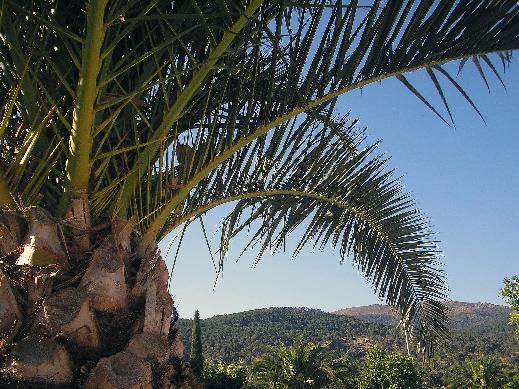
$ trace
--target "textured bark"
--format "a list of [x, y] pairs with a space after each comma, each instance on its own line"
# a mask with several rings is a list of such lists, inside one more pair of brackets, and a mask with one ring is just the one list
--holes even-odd
[[35, 207], [31, 207], [24, 212], [29, 224], [29, 230], [23, 242], [23, 250], [17, 261], [18, 265], [43, 266], [53, 264], [59, 264], [61, 268], [67, 269], [69, 265], [58, 234], [58, 225], [45, 210]]
[[47, 383], [57, 385], [64, 385], [70, 383], [73, 378], [73, 369], [70, 355], [64, 347], [52, 339], [34, 336], [27, 336], [14, 344], [7, 362], [7, 373], [14, 377], [22, 377], [24, 381], [39, 383]]
[[100, 337], [95, 318], [95, 314], [92, 308], [88, 296], [83, 288], [72, 288], [66, 288], [48, 296], [43, 302], [40, 321], [52, 336], [62, 336], [69, 342], [82, 348], [96, 350], [100, 348], [101, 344]]
[[80, 286], [84, 288], [89, 296], [93, 307], [99, 311], [108, 312], [124, 310], [128, 308], [128, 287], [125, 278], [125, 267], [122, 259], [118, 254], [111, 236], [109, 236], [98, 249], [94, 251], [87, 269], [81, 281]]
[[25, 226], [24, 219], [16, 213], [12, 211], [0, 211], [0, 257], [3, 257], [18, 249], [25, 234]]
[[10, 339], [21, 321], [22, 315], [19, 305], [16, 300], [11, 286], [7, 278], [1, 270], [0, 272], [0, 334], [3, 334], [6, 339]]
[[85, 386], [88, 389], [96, 389], [100, 388], [113, 389], [145, 389], [152, 388], [153, 379], [151, 363], [128, 351], [124, 351], [106, 358], [102, 358], [95, 367]]
[[[168, 270], [157, 249], [150, 250], [143, 259], [135, 256], [131, 236], [133, 222], [114, 221], [111, 229], [107, 228], [92, 229], [89, 240], [94, 244], [85, 251], [77, 251], [86, 241], [76, 242], [77, 235], [64, 223], [58, 223], [40, 208], [29, 208], [23, 212], [28, 228], [14, 230], [15, 223], [8, 224], [5, 217], [0, 218], [0, 234], [8, 237], [0, 248], [0, 254], [4, 259], [0, 264], [0, 334], [4, 347], [0, 383], [0, 387], [45, 387], [134, 388], [144, 389], [161, 388], [196, 387], [196, 382], [188, 375], [182, 360], [183, 348], [176, 330], [172, 326], [176, 317], [173, 301], [168, 291]], [[21, 227], [24, 222], [20, 212], [12, 221], [21, 220]]]

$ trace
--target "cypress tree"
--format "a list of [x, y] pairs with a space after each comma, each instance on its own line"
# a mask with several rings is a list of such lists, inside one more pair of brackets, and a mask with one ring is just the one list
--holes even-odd
[[200, 323], [199, 312], [197, 309], [195, 312], [192, 328], [191, 342], [190, 359], [190, 365], [193, 371], [196, 376], [200, 377], [202, 373], [204, 363], [204, 359], [202, 349], [202, 345]]

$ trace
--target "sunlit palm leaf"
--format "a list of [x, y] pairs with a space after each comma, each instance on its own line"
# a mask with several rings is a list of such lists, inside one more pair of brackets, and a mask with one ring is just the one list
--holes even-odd
[[[465, 91], [441, 66], [445, 62], [490, 52], [514, 49], [519, 45], [519, 37], [514, 23], [519, 17], [518, 5], [505, 2], [492, 3], [481, 1], [468, 2], [462, 6], [460, 2], [444, 1], [436, 3], [426, 0], [413, 7], [413, 2], [388, 1], [383, 7], [378, 8], [377, 3], [368, 11], [357, 9], [357, 2], [350, 2], [346, 12], [327, 11], [324, 2], [319, 7], [286, 9], [283, 16], [263, 25], [256, 35], [242, 38], [251, 46], [249, 58], [254, 62], [247, 67], [240, 66], [244, 58], [230, 55], [221, 61], [237, 71], [225, 73], [223, 83], [216, 73], [206, 84], [208, 94], [210, 84], [225, 87], [212, 92], [211, 106], [202, 113], [218, 123], [219, 133], [201, 124], [202, 131], [210, 131], [217, 147], [212, 149], [216, 153], [215, 158], [191, 173], [192, 177], [158, 216], [145, 239], [152, 240], [170, 213], [199, 181], [220, 163], [243, 147], [279, 125], [301, 113], [318, 109], [324, 116], [333, 114], [336, 96], [391, 76], [399, 76], [416, 95], [427, 101], [402, 74], [422, 68], [441, 73], [475, 107]], [[193, 139], [197, 139], [200, 122], [194, 122], [183, 134], [191, 134], [191, 139], [182, 140], [194, 146]], [[199, 110], [204, 106], [203, 100], [198, 103]], [[476, 41], [474, 26], [478, 28]]]

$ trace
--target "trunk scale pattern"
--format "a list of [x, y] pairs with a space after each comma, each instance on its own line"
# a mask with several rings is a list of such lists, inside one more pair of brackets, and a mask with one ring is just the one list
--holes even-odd
[[[134, 254], [135, 243], [131, 236], [134, 224], [130, 221], [112, 220], [97, 228], [79, 232], [63, 222], [55, 221], [43, 208], [32, 207], [19, 211], [0, 211], [0, 360], [1, 364], [0, 385], [22, 387], [73, 387], [115, 389], [185, 388], [199, 386], [182, 361], [183, 347], [174, 325], [177, 317], [172, 298], [168, 291], [168, 269], [156, 246], [141, 258]], [[85, 242], [92, 242], [86, 251]]]

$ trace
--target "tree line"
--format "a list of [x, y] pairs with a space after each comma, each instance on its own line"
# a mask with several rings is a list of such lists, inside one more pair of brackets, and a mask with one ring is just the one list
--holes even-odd
[[[434, 388], [485, 389], [490, 388], [519, 389], [519, 353], [516, 348], [519, 338], [519, 328], [515, 340], [511, 328], [503, 334], [498, 332], [501, 323], [496, 323], [495, 334], [487, 323], [482, 323], [483, 332], [472, 329], [473, 334], [460, 332], [452, 335], [450, 347], [444, 344], [432, 358], [418, 362], [414, 356], [402, 353], [403, 345], [393, 340], [393, 344], [371, 343], [365, 338], [365, 354], [335, 347], [332, 341], [311, 342], [299, 334], [290, 345], [282, 341], [275, 346], [267, 345], [262, 353], [246, 360], [242, 359], [226, 362], [216, 358], [205, 359], [203, 354], [201, 321], [197, 310], [192, 324], [190, 358], [191, 369], [206, 389], [242, 389], [271, 388], [302, 389], [306, 388], [383, 389]], [[302, 314], [322, 331], [328, 327], [324, 324], [325, 312], [308, 309], [286, 309], [267, 309], [271, 320], [287, 326], [300, 327]], [[519, 276], [505, 280], [501, 294], [510, 307], [509, 325], [516, 326], [519, 303]], [[387, 325], [368, 325], [370, 334], [375, 335]], [[244, 326], [251, 317], [231, 315]], [[354, 331], [356, 319], [347, 318], [350, 322], [350, 331]], [[257, 313], [256, 329], [260, 327], [263, 317]], [[508, 345], [500, 340], [508, 340]], [[255, 338], [247, 337], [248, 341]]]
[[483, 357], [456, 365], [445, 374], [441, 374], [433, 361], [426, 364], [418, 364], [414, 358], [399, 352], [388, 352], [377, 345], [372, 347], [361, 361], [347, 353], [340, 353], [330, 350], [327, 344], [306, 343], [299, 337], [291, 347], [282, 344], [254, 359], [252, 363], [246, 363], [242, 361], [227, 363], [217, 360], [207, 360], [198, 378], [207, 389], [257, 389], [261, 388], [284, 389], [322, 388], [329, 389], [407, 389], [444, 388], [475, 389], [492, 388], [515, 389], [519, 388], [519, 368], [502, 365], [497, 358]]

